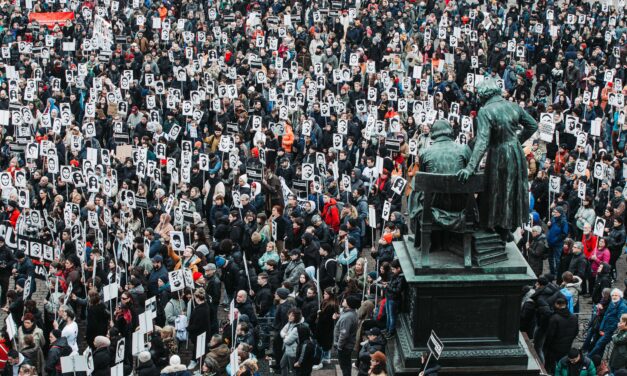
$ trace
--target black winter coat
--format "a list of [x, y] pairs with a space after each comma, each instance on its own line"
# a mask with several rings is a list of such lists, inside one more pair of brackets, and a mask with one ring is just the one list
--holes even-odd
[[583, 279], [585, 278], [585, 273], [587, 266], [587, 260], [582, 252], [577, 255], [573, 253], [568, 270], [575, 275]]
[[152, 359], [145, 363], [140, 363], [136, 369], [138, 376], [159, 376], [160, 372], [154, 364], [152, 360]]
[[103, 347], [96, 349], [93, 353], [93, 360], [94, 370], [91, 376], [108, 376], [111, 374], [110, 365], [110, 353], [108, 347]]
[[385, 352], [386, 341], [380, 336], [373, 341], [367, 341], [361, 348], [358, 355], [357, 366], [358, 364], [358, 376], [367, 376], [370, 366], [370, 361], [371, 355], [378, 351]]
[[538, 326], [542, 328], [546, 328], [551, 315], [553, 306], [555, 293], [556, 293], [560, 290], [556, 285], [551, 283], [546, 286], [537, 289], [531, 298], [535, 301], [536, 305], [536, 322]]
[[206, 331], [209, 332], [211, 319], [208, 304], [205, 302], [195, 306], [191, 313], [189, 320], [188, 327], [188, 332], [191, 340], [195, 341], [197, 336], [201, 334]]
[[89, 345], [92, 345], [95, 337], [101, 335], [105, 336], [107, 334], [109, 322], [109, 314], [104, 304], [102, 303], [93, 306], [89, 306], [87, 310], [88, 314], [87, 317], [86, 334], [86, 338]]
[[545, 350], [561, 355], [567, 354], [571, 347], [574, 340], [578, 333], [578, 320], [577, 316], [573, 314], [566, 308], [555, 311], [549, 320], [546, 335]]
[[256, 306], [256, 311], [260, 317], [266, 316], [266, 315], [272, 307], [274, 302], [274, 297], [269, 284], [267, 284], [259, 289], [255, 294], [254, 298], [255, 308]]

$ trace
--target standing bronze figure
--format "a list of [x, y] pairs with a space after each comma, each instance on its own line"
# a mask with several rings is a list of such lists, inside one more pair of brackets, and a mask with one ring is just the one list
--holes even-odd
[[511, 231], [527, 221], [529, 209], [527, 170], [527, 162], [521, 144], [534, 134], [538, 128], [537, 123], [527, 112], [518, 105], [504, 99], [501, 95], [501, 89], [493, 78], [482, 82], [477, 85], [478, 94], [483, 104], [478, 113], [477, 136], [473, 152], [468, 165], [457, 173], [458, 179], [464, 183], [474, 173], [486, 151], [487, 155], [485, 168], [486, 188], [480, 198], [480, 219], [482, 227], [498, 232], [504, 240], [512, 240]]

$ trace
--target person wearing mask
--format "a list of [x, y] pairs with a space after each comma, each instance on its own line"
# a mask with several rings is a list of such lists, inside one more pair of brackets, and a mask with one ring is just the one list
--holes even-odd
[[612, 337], [618, 326], [619, 321], [623, 314], [627, 313], [627, 305], [623, 298], [623, 292], [616, 288], [611, 291], [610, 296], [611, 300], [609, 305], [607, 308], [599, 327], [598, 333], [599, 337], [592, 349], [587, 355], [591, 357], [596, 354], [603, 355], [606, 346], [611, 341]]
[[353, 295], [351, 295], [342, 300], [342, 310], [340, 314], [334, 314], [333, 318], [337, 320], [334, 330], [333, 339], [334, 337], [334, 346], [338, 353], [338, 360], [343, 376], [351, 376], [351, 358], [353, 349], [355, 346], [358, 323], [356, 311], [360, 306], [361, 302], [360, 298]]

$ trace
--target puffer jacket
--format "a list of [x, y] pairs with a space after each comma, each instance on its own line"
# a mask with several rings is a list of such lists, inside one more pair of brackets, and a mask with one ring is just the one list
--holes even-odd
[[578, 321], [577, 316], [573, 314], [566, 308], [554, 311], [556, 312], [550, 317], [546, 334], [545, 349], [558, 354], [565, 354], [569, 351], [574, 340], [578, 333]]
[[617, 303], [613, 302], [610, 302], [609, 306], [608, 306], [600, 325], [599, 330], [607, 334], [613, 333], [616, 329], [619, 321], [622, 314], [627, 313], [627, 303], [621, 298]]
[[301, 325], [307, 325], [302, 317], [300, 321], [301, 322], [297, 323], [288, 322], [281, 330], [280, 334], [283, 339], [283, 343], [285, 355], [292, 357], [296, 357], [298, 345], [298, 327]]
[[540, 288], [533, 294], [531, 298], [535, 301], [536, 305], [536, 322], [539, 327], [547, 327], [549, 319], [552, 313], [553, 302], [555, 294], [559, 291], [559, 287], [552, 283]]

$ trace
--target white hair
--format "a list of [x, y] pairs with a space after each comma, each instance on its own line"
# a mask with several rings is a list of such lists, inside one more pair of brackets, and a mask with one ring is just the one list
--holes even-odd
[[619, 288], [614, 288], [613, 290], [612, 288], [610, 295], [612, 295], [617, 292], [620, 297], [622, 299], [624, 295], [622, 290], [618, 289]]

